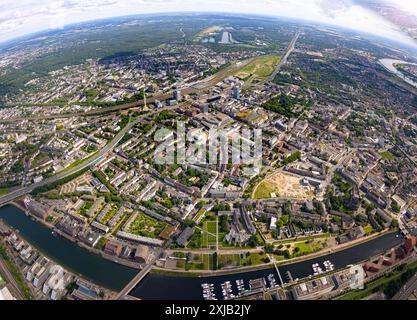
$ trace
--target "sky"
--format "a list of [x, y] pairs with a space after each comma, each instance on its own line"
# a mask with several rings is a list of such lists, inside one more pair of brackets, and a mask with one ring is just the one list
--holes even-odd
[[73, 23], [125, 15], [170, 12], [217, 12], [263, 14], [273, 16], [282, 16], [320, 22], [367, 32], [410, 44], [417, 44], [397, 27], [382, 17], [364, 7], [362, 2], [389, 2], [399, 9], [417, 15], [417, 1], [413, 0], [18, 0], [0, 0], [0, 42], [13, 39], [17, 37], [39, 31], [62, 28], [66, 25]]

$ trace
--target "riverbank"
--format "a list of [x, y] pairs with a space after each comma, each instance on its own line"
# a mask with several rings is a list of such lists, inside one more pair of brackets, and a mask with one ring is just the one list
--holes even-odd
[[[38, 288], [33, 285], [32, 281], [28, 281], [26, 278], [26, 268], [29, 268], [33, 266], [35, 259], [30, 262], [25, 261], [23, 264], [21, 258], [18, 250], [17, 250], [10, 244], [4, 240], [0, 243], [0, 270], [4, 258], [8, 266], [4, 271], [10, 272], [11, 271], [15, 281], [9, 281], [13, 284], [19, 286], [19, 291], [23, 293], [19, 295], [20, 299], [18, 300], [25, 300], [38, 299], [42, 296], [42, 299], [49, 299], [49, 295], [44, 293], [40, 293]], [[79, 280], [90, 284], [100, 291], [99, 298], [106, 300], [111, 300], [116, 294], [116, 292], [102, 286], [92, 283], [85, 278], [69, 270], [65, 267], [64, 269], [65, 273], [65, 277], [69, 276], [70, 278], [66, 285], [67, 288], [72, 286]], [[52, 257], [48, 256], [36, 248], [32, 248], [32, 254], [36, 257], [47, 257], [54, 265], [58, 265]], [[31, 246], [27, 240], [19, 234], [17, 234], [19, 241], [23, 241], [24, 246]], [[11, 235], [16, 231], [11, 227], [5, 224], [5, 228]], [[67, 289], [67, 292], [62, 297], [72, 298], [68, 296], [72, 293], [70, 289]]]
[[392, 59], [380, 59], [379, 62], [384, 68], [386, 70], [391, 73], [395, 75], [406, 83], [414, 89], [415, 93], [417, 88], [417, 83], [411, 79], [407, 77], [396, 68], [396, 64], [401, 64], [416, 65], [416, 64], [404, 61]]
[[[387, 229], [382, 231], [360, 239], [355, 240], [351, 242], [336, 246], [338, 247], [325, 249], [318, 252], [312, 253], [307, 255], [281, 261], [272, 262], [256, 265], [223, 270], [183, 270], [167, 269], [159, 267], [154, 267], [151, 272], [161, 274], [165, 274], [170, 276], [183, 277], [196, 277], [200, 278], [216, 276], [230, 275], [249, 272], [265, 270], [275, 268], [275, 265], [279, 267], [284, 267], [293, 264], [318, 258], [362, 245], [384, 235], [397, 232], [394, 230]], [[221, 250], [218, 254], [222, 254]], [[245, 253], [245, 250], [241, 251]]]
[[321, 265], [328, 260], [334, 264], [336, 270], [341, 270], [351, 265], [355, 265], [380, 254], [402, 243], [404, 239], [400, 234], [390, 233], [385, 234], [360, 245], [321, 257], [280, 266], [278, 270], [272, 267], [261, 270], [250, 271], [232, 270], [235, 272], [222, 275], [218, 273], [205, 273], [204, 276], [193, 274], [187, 277], [185, 273], [175, 273], [156, 270], [145, 277], [129, 294], [142, 299], [182, 299], [187, 300], [202, 299], [202, 284], [207, 283], [213, 284], [218, 298], [223, 297], [221, 284], [228, 281], [233, 284], [238, 280], [243, 282], [248, 286], [250, 280], [261, 279], [266, 279], [272, 275], [280, 282], [280, 273], [284, 284], [290, 283], [292, 278], [295, 281], [306, 278], [310, 276], [314, 277], [312, 265], [316, 263]]
[[[340, 245], [303, 256], [285, 260], [272, 262], [256, 265], [223, 270], [193, 270], [189, 271], [185, 270], [172, 270], [159, 267], [154, 267], [151, 272], [161, 274], [165, 274], [170, 276], [185, 277], [206, 277], [228, 275], [249, 272], [271, 269], [275, 267], [275, 265], [279, 267], [288, 265], [317, 258], [348, 249], [362, 244], [372, 240], [389, 232], [389, 230], [385, 230], [378, 233]], [[20, 199], [10, 204], [29, 214], [34, 220], [52, 230], [60, 236], [74, 243], [83, 249], [113, 263], [117, 263], [130, 268], [139, 270], [143, 267], [137, 263], [123, 259], [117, 259], [113, 256], [107, 255], [102, 251], [88, 246], [74, 238], [62, 232], [52, 224], [40, 219], [29, 212], [24, 206]]]
[[[28, 216], [15, 206], [9, 205], [0, 209], [0, 217], [10, 226], [20, 231], [19, 234], [27, 240], [34, 248], [39, 248], [41, 252], [74, 273], [99, 285], [119, 292], [137, 274], [137, 270], [109, 261], [80, 247], [75, 243], [63, 237], [54, 237], [49, 228]], [[278, 277], [276, 269], [270, 264], [263, 266], [263, 271], [257, 266], [255, 271], [249, 271], [255, 269], [233, 270], [233, 274], [229, 274], [229, 270], [224, 274], [209, 272], [202, 277], [192, 274], [190, 278], [183, 274], [179, 277], [169, 273], [158, 270], [146, 276], [129, 294], [142, 299], [202, 299], [201, 283], [214, 283], [220, 289], [219, 296], [221, 296], [220, 284], [226, 281], [233, 281], [243, 279], [247, 282], [252, 279], [264, 278], [271, 274]], [[388, 233], [357, 246], [311, 260], [303, 261], [280, 266], [279, 268], [285, 282], [288, 282], [287, 274], [291, 274], [294, 279], [308, 277], [312, 272], [312, 263], [322, 263], [327, 260], [331, 260], [337, 270], [368, 258], [397, 245], [404, 240], [399, 235]]]
[[[185, 277], [205, 277], [229, 275], [264, 270], [275, 268], [275, 266], [281, 267], [318, 258], [352, 248], [358, 246], [390, 232], [391, 231], [387, 229], [380, 232], [331, 248], [323, 249], [321, 251], [298, 257], [281, 261], [273, 261], [261, 264], [230, 269], [216, 270], [181, 270], [167, 269], [159, 267], [154, 267], [151, 272], [158, 272], [158, 274], [166, 274], [170, 276]], [[122, 259], [118, 259], [113, 256], [108, 255], [101, 250], [89, 246], [62, 232], [52, 224], [37, 217], [29, 212], [25, 207], [22, 200], [16, 200], [10, 204], [30, 215], [30, 217], [53, 231], [60, 236], [72, 242], [81, 248], [103, 259], [105, 259], [113, 263], [119, 264], [133, 269], [140, 270], [143, 266], [135, 262]]]
[[20, 203], [18, 202], [21, 200], [11, 202], [11, 204], [26, 213], [37, 222], [42, 224], [53, 231], [58, 235], [67, 239], [68, 240], [73, 242], [83, 249], [88, 251], [101, 257], [102, 258], [110, 261], [116, 263], [138, 270], [142, 269], [142, 265], [133, 261], [129, 261], [124, 259], [117, 259], [113, 256], [107, 254], [101, 250], [91, 247], [85, 244], [70, 236], [58, 229], [52, 224], [35, 216]]
[[77, 275], [101, 286], [116, 291], [121, 290], [138, 272], [138, 270], [101, 257], [101, 256], [83, 248], [76, 243], [64, 237], [52, 235], [51, 228], [28, 215], [18, 207], [13, 205], [8, 205], [0, 208], [0, 218], [4, 220], [7, 225], [16, 230], [18, 230], [18, 234], [40, 252], [54, 261], [60, 264], [73, 273]]

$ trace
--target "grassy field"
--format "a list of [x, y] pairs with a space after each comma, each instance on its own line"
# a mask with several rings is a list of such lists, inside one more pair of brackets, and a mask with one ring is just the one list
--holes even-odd
[[204, 234], [203, 235], [202, 246], [205, 247], [216, 246], [217, 244], [217, 221], [205, 221], [203, 225]]
[[241, 265], [244, 266], [257, 265], [269, 262], [269, 260], [266, 255], [265, 253], [249, 253], [245, 258], [241, 260]]
[[257, 186], [253, 194], [253, 198], [256, 199], [260, 199], [271, 198], [271, 193], [275, 192], [276, 190], [274, 184], [268, 181], [263, 181]]
[[312, 241], [307, 241], [294, 243], [291, 248], [293, 258], [294, 257], [301, 256], [305, 255], [319, 251], [323, 248], [323, 244], [322, 246], [321, 241], [314, 240]]
[[240, 254], [220, 254], [218, 258], [219, 266], [220, 267], [228, 267], [235, 266], [237, 267], [241, 265], [241, 263]]
[[264, 81], [273, 73], [276, 66], [280, 60], [280, 56], [274, 55], [266, 55], [268, 56], [263, 56], [256, 59], [251, 63], [239, 71], [236, 75], [240, 79], [245, 81], [247, 85], [251, 84], [255, 81]]
[[394, 155], [391, 152], [387, 151], [383, 151], [385, 152], [381, 152], [379, 153], [382, 159], [390, 160], [394, 160], [395, 159]]
[[194, 255], [194, 259], [191, 261], [178, 261], [176, 266], [179, 268], [186, 270], [213, 270], [213, 258], [212, 254], [198, 254]]
[[368, 225], [364, 227], [365, 234], [368, 235], [372, 234], [374, 231], [371, 225]]

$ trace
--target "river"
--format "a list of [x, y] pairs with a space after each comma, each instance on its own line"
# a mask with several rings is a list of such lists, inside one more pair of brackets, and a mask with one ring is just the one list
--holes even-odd
[[[20, 231], [20, 235], [50, 258], [72, 271], [96, 283], [115, 290], [121, 290], [139, 271], [106, 260], [80, 247], [74, 243], [64, 238], [52, 235], [51, 230], [42, 224], [31, 219], [22, 210], [10, 205], [0, 208], [0, 216], [8, 225]], [[267, 269], [265, 270], [248, 272], [222, 276], [200, 278], [190, 277], [178, 277], [152, 273], [148, 275], [132, 290], [131, 295], [143, 299], [202, 299], [202, 293], [201, 284], [206, 282], [215, 284], [217, 297], [221, 299], [220, 284], [226, 281], [231, 281], [234, 286], [236, 279], [243, 279], [246, 283], [251, 279], [265, 277], [269, 274], [273, 273], [278, 281], [275, 269]], [[342, 268], [350, 264], [355, 264], [401, 243], [403, 238], [397, 234], [391, 233], [351, 248], [318, 258], [278, 267], [285, 282], [285, 272], [289, 270], [294, 278], [304, 278], [313, 273], [311, 265], [316, 262], [321, 264], [328, 259], [338, 268]]]
[[115, 290], [121, 290], [139, 271], [119, 264], [118, 264], [102, 258], [95, 254], [83, 249], [76, 244], [69, 240], [60, 236], [53, 236], [50, 229], [42, 224], [33, 220], [17, 207], [9, 205], [0, 208], [0, 218], [4, 220], [8, 225], [18, 230], [21, 236], [51, 259], [72, 271], [102, 286]]
[[[230, 280], [236, 294], [236, 289], [235, 280], [243, 279], [248, 290], [248, 280], [267, 276], [272, 273], [279, 284], [278, 276], [275, 268], [263, 270], [213, 277], [194, 278], [188, 278], [162, 275], [160, 274], [150, 274], [145, 277], [140, 284], [133, 289], [130, 295], [144, 299], [191, 299], [202, 298], [201, 283], [209, 283], [214, 284], [217, 299], [222, 297], [220, 284]], [[307, 277], [313, 273], [312, 266], [313, 262], [322, 264], [324, 261], [329, 260], [334, 264], [336, 269], [343, 268], [348, 265], [358, 263], [400, 244], [404, 240], [401, 235], [394, 233], [390, 233], [351, 248], [321, 257], [308, 260], [283, 266], [279, 266], [279, 270], [284, 282], [286, 282], [285, 274], [288, 270], [294, 279]]]
[[417, 65], [415, 64], [404, 61], [392, 59], [380, 59], [379, 61], [387, 70], [396, 75], [409, 84], [417, 88], [417, 83], [411, 79], [407, 77], [397, 69], [394, 65], [397, 64], [402, 64]]

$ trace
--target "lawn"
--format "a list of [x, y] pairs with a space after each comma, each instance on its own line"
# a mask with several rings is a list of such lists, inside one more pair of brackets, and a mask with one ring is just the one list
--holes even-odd
[[91, 159], [98, 153], [96, 152], [90, 155], [85, 158], [79, 159], [74, 162], [57, 173], [55, 174], [57, 174], [61, 173], [66, 172], [74, 168]]
[[213, 255], [211, 254], [205, 254], [201, 257], [203, 257], [203, 269], [206, 270], [213, 270]]
[[193, 220], [197, 222], [199, 222], [199, 221], [203, 216], [206, 212], [206, 209], [205, 208], [201, 208], [196, 215]]
[[187, 245], [188, 248], [201, 248], [203, 245], [204, 235], [203, 237], [202, 230], [198, 228], [194, 228], [194, 232], [195, 231], [193, 235], [190, 239]]
[[103, 224], [107, 224], [111, 219], [117, 212], [119, 210], [119, 206], [113, 204], [112, 207], [106, 214], [100, 222]]
[[192, 260], [190, 261], [178, 261], [176, 265], [177, 267], [188, 271], [189, 270], [212, 270], [213, 264], [212, 254], [195, 254]]
[[381, 152], [379, 153], [382, 159], [390, 160], [394, 160], [395, 159], [394, 155], [391, 152], [387, 151], [383, 151], [385, 152]]
[[269, 262], [269, 258], [267, 257], [265, 253], [249, 253], [242, 259], [241, 260], [241, 264], [242, 266], [246, 266], [257, 265]]
[[372, 226], [370, 225], [368, 225], [364, 227], [364, 231], [366, 235], [369, 235], [373, 233], [373, 231], [374, 231]]
[[274, 184], [268, 181], [263, 181], [257, 186], [253, 194], [253, 198], [256, 199], [262, 199], [271, 198], [271, 193], [275, 192], [276, 190]]
[[217, 232], [217, 221], [205, 221], [203, 225], [203, 229], [204, 233], [203, 232], [202, 246], [205, 247], [216, 246], [217, 244], [217, 236], [216, 238]]
[[221, 254], [218, 256], [219, 268], [230, 267], [236, 267], [240, 266], [240, 254]]
[[82, 207], [80, 208], [79, 213], [81, 215], [87, 217], [87, 213], [91, 208], [94, 204], [94, 201], [85, 201]]

